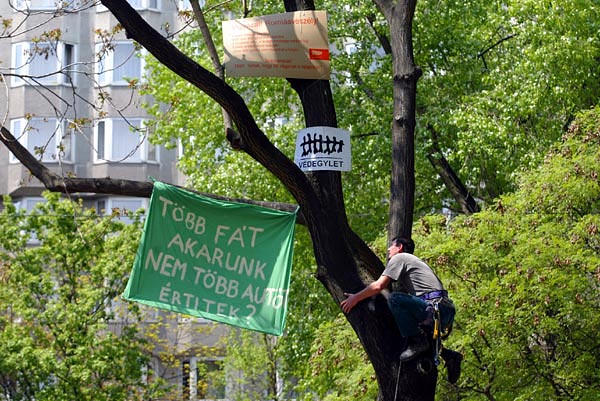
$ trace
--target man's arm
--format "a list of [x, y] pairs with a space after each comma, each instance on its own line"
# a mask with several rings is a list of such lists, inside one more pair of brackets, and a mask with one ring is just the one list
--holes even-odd
[[347, 298], [340, 303], [341, 307], [344, 313], [349, 313], [356, 305], [356, 304], [365, 299], [378, 294], [383, 290], [387, 288], [389, 284], [392, 280], [389, 276], [381, 275], [379, 279], [373, 282], [366, 287], [362, 290], [357, 293], [343, 293]]

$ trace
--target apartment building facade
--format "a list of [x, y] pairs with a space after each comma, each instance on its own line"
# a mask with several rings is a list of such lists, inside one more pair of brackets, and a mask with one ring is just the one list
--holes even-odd
[[[135, 86], [144, 80], [144, 53], [123, 32], [114, 29], [118, 22], [105, 7], [92, 0], [7, 0], [0, 2], [0, 16], [11, 23], [0, 32], [0, 122], [33, 154], [53, 171], [63, 176], [122, 179], [148, 181], [149, 177], [179, 185], [185, 185], [185, 178], [177, 169], [178, 147], [171, 151], [147, 140], [153, 125], [142, 105], [153, 102], [151, 98], [139, 94]], [[217, 369], [221, 351], [210, 357], [197, 350], [216, 347], [227, 329], [202, 320], [168, 316], [157, 310], [148, 310], [148, 325], [164, 319], [161, 337], [164, 342], [156, 354], [170, 348], [179, 361], [179, 366], [165, 367], [158, 357], [152, 359], [151, 371], [179, 383], [181, 400], [224, 399], [226, 390], [223, 386], [198, 391], [198, 372]], [[31, 210], [42, 198], [43, 187], [4, 146], [0, 146], [0, 195], [9, 195], [20, 208]], [[189, 3], [177, 0], [128, 0], [154, 28], [162, 31], [167, 25], [173, 29], [184, 29], [183, 21], [178, 15], [180, 10], [189, 8]], [[115, 209], [133, 211], [147, 206], [148, 199], [88, 193], [72, 194], [83, 201], [84, 205], [109, 214]], [[111, 329], [118, 332], [126, 322], [116, 321], [110, 324]], [[206, 369], [197, 368], [203, 363]]]
[[[0, 13], [4, 16], [11, 15], [12, 25], [0, 42], [0, 50], [5, 88], [0, 95], [2, 122], [24, 146], [42, 160], [44, 164], [59, 174], [93, 178], [106, 177], [146, 181], [151, 177], [176, 184], [184, 184], [185, 178], [176, 169], [177, 151], [154, 145], [147, 140], [152, 124], [141, 105], [153, 100], [139, 94], [135, 88], [136, 83], [143, 82], [144, 63], [142, 51], [121, 31], [112, 33], [117, 22], [107, 9], [93, 3], [80, 2], [72, 7], [69, 2], [50, 0], [16, 0], [11, 3], [2, 2]], [[0, 193], [11, 195], [15, 201], [30, 205], [38, 200], [43, 188], [4, 146], [0, 151]], [[166, 0], [136, 0], [131, 2], [154, 27], [182, 25], [178, 17], [179, 3]], [[146, 206], [146, 199], [79, 194], [88, 205], [108, 210], [114, 208], [135, 209]]]

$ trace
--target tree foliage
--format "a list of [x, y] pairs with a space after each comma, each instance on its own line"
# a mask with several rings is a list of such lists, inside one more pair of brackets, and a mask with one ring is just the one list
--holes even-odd
[[[416, 252], [430, 263], [448, 286], [458, 311], [453, 333], [444, 345], [461, 351], [465, 357], [461, 378], [455, 387], [442, 378], [437, 396], [441, 400], [495, 400], [500, 401], [595, 400], [600, 389], [600, 345], [597, 333], [600, 328], [600, 318], [597, 311], [600, 306], [600, 185], [598, 180], [600, 155], [600, 107], [579, 114], [562, 140], [553, 147], [540, 167], [520, 175], [518, 189], [498, 199], [496, 203], [480, 213], [449, 219], [439, 213], [423, 217], [415, 227]], [[336, 394], [349, 394], [363, 387], [369, 365], [367, 360], [360, 360], [365, 352], [349, 338], [352, 329], [338, 321], [331, 332], [322, 327], [321, 335], [313, 344], [308, 372], [319, 371], [324, 375], [307, 376], [308, 388], [321, 389], [317, 394], [335, 399]], [[381, 253], [386, 244], [383, 236], [374, 245]], [[334, 344], [346, 344], [341, 355]], [[355, 378], [348, 366], [361, 373]]]
[[499, 198], [495, 204], [484, 211], [468, 217], [463, 216], [450, 221], [438, 215], [424, 217], [417, 228], [421, 252], [437, 270], [443, 272], [457, 304], [458, 317], [451, 343], [466, 354], [460, 386], [447, 392], [446, 399], [533, 400], [594, 400], [600, 389], [600, 341], [595, 334], [600, 328], [600, 318], [597, 311], [600, 306], [600, 244], [598, 232], [600, 225], [600, 185], [598, 180], [600, 155], [600, 108], [596, 107], [578, 117], [560, 143], [551, 150], [540, 167], [520, 176], [518, 191]]
[[[142, 369], [148, 360], [144, 350], [144, 342], [135, 326], [127, 326], [119, 336], [110, 330], [109, 321], [114, 320], [119, 309], [117, 300], [123, 289], [136, 251], [137, 241], [133, 240], [140, 224], [126, 226], [114, 218], [98, 216], [94, 210], [82, 210], [81, 206], [68, 201], [60, 201], [57, 193], [45, 193], [46, 202], [38, 205], [29, 215], [25, 210], [18, 210], [7, 196], [4, 200], [4, 209], [0, 214], [0, 340], [0, 400], [120, 400], [145, 399], [156, 390], [142, 382]], [[135, 314], [133, 310], [129, 317], [135, 321]]]
[[314, 339], [311, 348], [311, 355], [304, 367], [304, 371], [298, 386], [302, 400], [342, 401], [347, 399], [364, 400], [376, 399], [377, 393], [377, 384], [373, 368], [369, 362], [358, 340], [343, 317], [339, 316], [336, 319], [324, 322], [318, 329], [320, 335]]
[[[462, 2], [450, 1], [420, 1], [415, 20], [415, 37], [416, 61], [425, 69], [419, 88], [421, 151], [442, 153], [460, 172], [460, 176], [478, 198], [487, 201], [515, 188], [518, 172], [532, 168], [542, 160], [548, 147], [559, 138], [577, 111], [596, 105], [600, 91], [598, 80], [600, 52], [600, 10], [596, 1], [576, 0], [557, 2], [522, 1]], [[418, 175], [425, 191], [441, 190], [440, 185], [425, 175]]]

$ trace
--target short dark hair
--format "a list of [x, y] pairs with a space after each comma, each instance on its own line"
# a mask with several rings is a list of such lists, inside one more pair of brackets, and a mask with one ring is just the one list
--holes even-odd
[[403, 251], [411, 254], [414, 252], [415, 246], [414, 242], [412, 239], [398, 236], [399, 237], [395, 237], [391, 240], [391, 244], [398, 246], [401, 245], [403, 246]]

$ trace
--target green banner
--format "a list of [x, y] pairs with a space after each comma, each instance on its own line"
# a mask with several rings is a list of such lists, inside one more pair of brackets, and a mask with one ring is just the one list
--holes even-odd
[[264, 208], [252, 205], [215, 200], [159, 182], [155, 182], [146, 221], [130, 278], [123, 298], [156, 307], [275, 335], [282, 335], [286, 317], [296, 214]]

